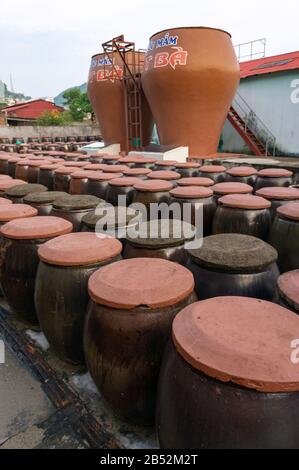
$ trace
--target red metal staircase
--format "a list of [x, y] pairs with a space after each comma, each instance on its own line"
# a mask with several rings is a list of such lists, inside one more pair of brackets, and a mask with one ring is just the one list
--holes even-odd
[[255, 156], [275, 156], [276, 138], [267, 127], [249, 106], [245, 100], [238, 94], [237, 94], [227, 116], [230, 123], [242, 138]]

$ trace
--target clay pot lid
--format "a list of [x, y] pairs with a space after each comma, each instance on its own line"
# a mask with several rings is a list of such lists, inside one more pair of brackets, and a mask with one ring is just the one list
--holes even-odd
[[187, 296], [191, 294], [194, 288], [194, 281], [192, 273], [187, 269], [179, 264], [161, 259], [147, 258], [136, 258], [121, 261], [102, 268], [97, 271], [90, 277], [88, 285], [89, 293], [93, 301], [113, 308], [132, 309], [139, 307], [148, 307], [152, 309], [172, 306], [184, 300]]
[[248, 210], [260, 210], [267, 209], [271, 207], [271, 202], [261, 197], [248, 194], [231, 194], [223, 197], [218, 200], [218, 204], [231, 208], [236, 208]]
[[198, 186], [187, 186], [183, 187], [177, 187], [170, 191], [170, 195], [178, 199], [204, 199], [213, 196], [213, 190], [209, 188]]
[[50, 163], [49, 160], [43, 159], [45, 160], [38, 160], [30, 161], [29, 166], [30, 167], [37, 167], [37, 168]]
[[257, 272], [269, 266], [277, 261], [278, 255], [277, 251], [270, 245], [259, 239], [251, 236], [238, 234], [220, 234], [204, 238], [201, 248], [197, 249], [187, 250], [190, 256], [195, 263], [208, 269], [214, 269], [229, 272], [242, 273]]
[[127, 157], [123, 157], [119, 159], [119, 163], [122, 164], [126, 164], [126, 163], [130, 164], [135, 163], [139, 163], [141, 159], [140, 157], [135, 157], [125, 156]]
[[6, 198], [0, 197], [0, 206], [5, 205], [9, 205], [13, 204], [12, 201]]
[[200, 171], [203, 173], [211, 173], [209, 174], [218, 173], [222, 173], [227, 171], [226, 167], [217, 165], [208, 165], [200, 167]]
[[32, 155], [27, 154], [27, 159], [31, 161], [40, 161], [42, 160], [40, 156]]
[[227, 169], [227, 174], [231, 176], [242, 177], [247, 177], [257, 175], [258, 171], [253, 167], [239, 166], [241, 167], [234, 167], [228, 170]]
[[151, 171], [151, 170], [147, 168], [129, 168], [128, 170], [124, 171], [124, 175], [127, 176], [145, 176], [152, 172]]
[[277, 211], [278, 215], [289, 220], [298, 221], [299, 221], [299, 203], [289, 203], [277, 208]]
[[23, 180], [21, 185], [20, 183], [16, 186], [14, 186], [10, 188], [5, 193], [9, 196], [19, 197], [23, 197], [31, 193], [48, 191], [48, 190], [45, 186], [38, 184], [32, 184], [24, 183]]
[[261, 189], [257, 191], [256, 192], [257, 195], [265, 198], [271, 200], [299, 200], [299, 190], [295, 188], [287, 187], [267, 187]]
[[284, 274], [279, 277], [278, 282], [278, 289], [281, 296], [290, 306], [292, 308], [299, 311], [299, 270], [295, 270]]
[[103, 201], [95, 196], [89, 195], [67, 195], [54, 200], [53, 207], [57, 209], [72, 210], [79, 210], [90, 209], [94, 208], [100, 204]]
[[107, 206], [104, 200], [101, 200], [102, 203], [101, 208], [97, 208], [96, 211], [92, 211], [87, 214], [82, 218], [82, 222], [89, 227], [94, 229], [98, 221], [104, 218], [103, 229], [115, 229], [119, 228], [126, 227], [132, 223], [130, 222], [137, 217], [137, 213], [135, 210], [121, 206], [114, 207], [109, 205]]
[[59, 217], [45, 216], [37, 216], [30, 218], [22, 218], [13, 220], [4, 225], [1, 229], [1, 234], [7, 238], [14, 239], [23, 240], [32, 239], [30, 240], [39, 239], [45, 239], [55, 237], [69, 233], [74, 229], [72, 223]]
[[180, 163], [176, 163], [176, 168], [181, 169], [197, 169], [201, 167], [201, 165], [197, 163], [187, 162], [182, 162]]
[[109, 181], [109, 185], [119, 187], [133, 187], [136, 183], [140, 182], [140, 179], [135, 177], [119, 177], [121, 178], [116, 178]]
[[75, 172], [78, 171], [78, 167], [72, 167], [60, 166], [59, 168], [55, 170], [55, 174], [64, 175], [70, 175]]
[[78, 156], [79, 160], [84, 161], [84, 160], [86, 161], [90, 159], [90, 155], [86, 154], [79, 154]]
[[68, 162], [66, 161], [64, 164], [65, 167], [69, 167], [73, 168], [76, 167], [77, 169], [79, 168], [83, 168], [88, 164], [85, 162], [80, 162], [76, 161]]
[[59, 163], [55, 164], [56, 163], [45, 164], [41, 166], [40, 165], [40, 170], [53, 170], [53, 171], [61, 167], [62, 167], [63, 164]]
[[268, 169], [264, 169], [258, 172], [258, 176], [268, 178], [272, 178], [289, 177], [293, 176], [293, 172], [290, 171], [285, 169], [274, 168], [270, 168]]
[[129, 167], [125, 165], [120, 165], [116, 164], [118, 165], [107, 165], [102, 168], [102, 171], [108, 173], [121, 173], [126, 170], [130, 168]]
[[22, 160], [20, 157], [11, 157], [8, 162], [9, 163], [16, 163]]
[[31, 193], [24, 197], [24, 202], [28, 204], [34, 203], [37, 204], [46, 204], [54, 202], [54, 201], [60, 197], [64, 197], [69, 195], [65, 192], [59, 191], [44, 191], [46, 192], [41, 192]]
[[214, 185], [213, 187], [214, 193], [219, 195], [236, 194], [248, 194], [253, 192], [253, 188], [249, 185], [244, 183], [225, 182], [227, 183], [219, 183]]
[[90, 170], [91, 171], [80, 170], [71, 174], [71, 178], [74, 179], [82, 179], [87, 178], [87, 179], [95, 174], [98, 174], [94, 171]]
[[157, 159], [153, 157], [141, 157], [136, 160], [137, 165], [138, 164], [153, 164], [157, 162]]
[[122, 173], [111, 173], [93, 172], [96, 174], [89, 176], [89, 180], [94, 181], [110, 181], [110, 180], [122, 177]]
[[154, 180], [146, 180], [140, 181], [136, 184], [134, 186], [135, 189], [142, 192], [152, 192], [150, 193], [164, 192], [171, 191], [169, 190], [173, 189], [173, 184], [168, 181], [162, 180], [158, 180], [152, 179]]
[[4, 161], [5, 162], [10, 160], [10, 158], [13, 158], [11, 156], [7, 154], [8, 155], [0, 155], [0, 161]]
[[29, 205], [25, 204], [10, 204], [6, 202], [5, 206], [4, 203], [0, 205], [0, 221], [1, 223], [10, 221], [15, 219], [22, 218], [32, 217], [37, 215], [38, 213], [37, 209], [34, 208]]
[[15, 186], [17, 186], [27, 184], [23, 180], [13, 179], [6, 179], [4, 180], [0, 180], [0, 191], [6, 191], [6, 192], [11, 188]]
[[121, 158], [121, 156], [117, 155], [104, 155], [102, 158], [102, 159], [104, 162], [107, 161], [119, 161]]
[[0, 175], [0, 181], [3, 182], [1, 181], [6, 181], [10, 180], [11, 181], [13, 180], [10, 176], [6, 175]]
[[174, 219], [164, 219], [160, 220], [154, 220], [147, 222], [140, 223], [138, 226], [138, 237], [137, 237], [129, 231], [126, 237], [127, 241], [132, 245], [139, 247], [143, 247], [151, 249], [155, 249], [171, 247], [183, 245], [186, 242], [193, 240], [195, 236], [195, 228], [190, 224], [180, 220]]
[[299, 377], [297, 368], [291, 361], [291, 344], [294, 339], [294, 334], [299, 328], [299, 319], [297, 315], [278, 305], [265, 301], [243, 297], [219, 297], [195, 303], [187, 307], [176, 316], [173, 323], [172, 335], [175, 346], [179, 354], [194, 368], [211, 377], [226, 383], [231, 382], [247, 388], [263, 392], [274, 393], [299, 391]]
[[203, 177], [191, 177], [187, 178], [183, 178], [179, 180], [178, 181], [178, 185], [181, 186], [196, 186], [209, 187], [214, 185], [215, 183], [212, 179]]
[[40, 259], [45, 262], [52, 265], [73, 267], [76, 266], [86, 266], [104, 262], [112, 259], [120, 255], [122, 248], [122, 244], [114, 238], [103, 234], [97, 233], [79, 232], [58, 237], [44, 244], [39, 248], [38, 253]]
[[174, 160], [157, 160], [156, 163], [157, 166], [163, 166], [161, 167], [167, 166], [165, 167], [172, 166], [176, 167], [177, 164], [179, 164], [179, 162]]
[[29, 166], [30, 160], [29, 160], [25, 158], [26, 159], [21, 159], [21, 160], [17, 162], [17, 166]]
[[87, 165], [84, 168], [84, 170], [98, 171], [102, 170], [103, 164], [95, 164], [91, 163]]
[[166, 181], [177, 180], [181, 178], [181, 175], [178, 173], [174, 171], [166, 170], [162, 170], [158, 171], [152, 171], [149, 175], [148, 173], [148, 178], [151, 179], [164, 180]]

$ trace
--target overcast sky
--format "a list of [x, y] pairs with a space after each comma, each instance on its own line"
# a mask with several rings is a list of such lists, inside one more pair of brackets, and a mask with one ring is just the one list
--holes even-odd
[[54, 96], [66, 88], [86, 82], [91, 55], [99, 51], [102, 42], [120, 34], [125, 34], [126, 39], [134, 41], [138, 47], [145, 48], [151, 35], [159, 30], [176, 26], [212, 26], [227, 30], [232, 34], [234, 44], [267, 37], [267, 55], [270, 55], [299, 50], [299, 36], [298, 32], [299, 14], [299, 0], [284, 0], [278, 3], [267, 0], [251, 0], [247, 2], [238, 0], [180, 0], [87, 0], [81, 1], [71, 0], [1, 0], [0, 17], [0, 78], [9, 85], [12, 74], [15, 91], [20, 91], [35, 98], [42, 96]]

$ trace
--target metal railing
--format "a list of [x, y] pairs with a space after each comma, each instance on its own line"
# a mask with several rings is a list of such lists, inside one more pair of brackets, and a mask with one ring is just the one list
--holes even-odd
[[242, 119], [245, 124], [245, 133], [248, 130], [252, 132], [256, 137], [265, 147], [266, 155], [270, 154], [275, 157], [276, 147], [276, 138], [267, 126], [261, 119], [253, 110], [241, 95], [237, 93], [233, 101], [232, 106], [234, 109]]
[[263, 38], [240, 44], [234, 46], [236, 51], [237, 57], [240, 62], [245, 60], [251, 60], [255, 58], [264, 58], [266, 55], [266, 46], [267, 42], [266, 38]]

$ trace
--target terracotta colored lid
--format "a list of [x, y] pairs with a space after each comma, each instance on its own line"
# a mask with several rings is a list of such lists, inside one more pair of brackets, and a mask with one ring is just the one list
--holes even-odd
[[220, 204], [226, 207], [242, 209], [249, 210], [260, 210], [267, 209], [271, 207], [271, 203], [267, 200], [261, 197], [247, 194], [231, 194], [223, 197], [218, 200], [218, 204]]
[[191, 177], [187, 178], [183, 178], [179, 180], [178, 181], [178, 185], [181, 186], [196, 186], [209, 187], [214, 185], [215, 183], [212, 179], [203, 177]]
[[201, 165], [196, 163], [188, 162], [183, 162], [181, 163], [176, 163], [176, 168], [181, 169], [197, 169], [201, 167]]
[[8, 179], [6, 180], [1, 180], [0, 183], [0, 191], [6, 191], [11, 188], [15, 186], [23, 185], [26, 184], [23, 180], [13, 179]]
[[151, 171], [151, 170], [147, 168], [129, 168], [128, 170], [124, 171], [124, 175], [127, 176], [145, 176], [152, 172]]
[[73, 210], [88, 209], [94, 208], [103, 201], [95, 196], [89, 195], [67, 195], [54, 200], [53, 207], [57, 209]]
[[135, 189], [142, 192], [150, 192], [154, 193], [159, 192], [165, 192], [169, 191], [173, 188], [173, 184], [168, 181], [160, 180], [143, 180], [145, 181], [140, 181], [136, 184], [134, 186]]
[[0, 155], [0, 161], [5, 161], [3, 162], [8, 161], [9, 161], [10, 158], [13, 158], [7, 153], [6, 155], [2, 154], [4, 155]]
[[90, 159], [90, 155], [86, 154], [79, 154], [78, 157], [79, 155], [79, 160], [83, 161], [84, 160], [86, 161]]
[[64, 266], [84, 266], [98, 264], [114, 258], [120, 255], [122, 249], [122, 245], [119, 241], [112, 237], [98, 233], [79, 232], [58, 237], [44, 244], [39, 248], [38, 253], [41, 260], [51, 265]]
[[257, 195], [265, 198], [271, 200], [299, 200], [299, 191], [297, 188], [285, 187], [266, 187], [268, 188], [263, 188], [257, 191], [256, 192]]
[[23, 197], [31, 193], [48, 191], [48, 190], [45, 186], [38, 184], [30, 184], [22, 182], [23, 183], [18, 185], [10, 188], [6, 191], [7, 196], [19, 197]]
[[59, 168], [62, 168], [60, 167], [64, 164], [59, 163], [55, 164], [54, 163], [50, 164], [47, 164], [40, 166], [40, 170], [53, 170], [53, 171]]
[[136, 160], [136, 164], [152, 164], [157, 162], [157, 159], [153, 157], [142, 157], [142, 156]]
[[39, 161], [46, 160], [46, 158], [43, 159], [39, 156], [27, 154], [27, 159], [31, 161], [29, 162], [34, 161]]
[[132, 163], [139, 163], [141, 159], [140, 157], [136, 157], [126, 156], [127, 157], [123, 157], [119, 159], [119, 163], [121, 164]]
[[164, 170], [160, 170], [162, 171], [152, 171], [148, 176], [149, 179], [155, 179], [168, 181], [180, 179], [181, 177], [182, 176], [178, 173], [174, 171]]
[[16, 219], [36, 216], [38, 213], [37, 209], [34, 208], [26, 204], [10, 204], [6, 203], [5, 205], [0, 204], [0, 221], [1, 223], [10, 221]]
[[208, 165], [200, 167], [200, 171], [203, 173], [221, 173], [226, 172], [227, 169], [223, 166], [215, 165]]
[[138, 247], [145, 247], [150, 249], [154, 249], [177, 246], [182, 245], [186, 242], [193, 240], [195, 236], [195, 229], [191, 224], [175, 219], [164, 219], [160, 220], [154, 220], [147, 222], [140, 223], [138, 226], [137, 237], [129, 232], [126, 237], [127, 241], [131, 244]]
[[232, 382], [247, 388], [254, 389], [261, 392], [275, 393], [293, 391], [299, 391], [299, 383], [298, 366], [294, 366], [291, 360], [291, 344], [294, 339], [295, 332], [299, 330], [299, 319], [297, 315], [278, 305], [269, 302], [243, 297], [220, 297], [192, 304], [180, 312], [175, 318], [173, 324], [173, 340], [176, 348], [181, 356], [193, 367], [212, 377], [224, 382]]
[[13, 204], [12, 201], [6, 198], [0, 197], [0, 205], [9, 205]]
[[42, 160], [36, 160], [30, 161], [29, 166], [30, 167], [40, 167], [48, 163], [50, 163], [49, 160], [44, 159]]
[[294, 173], [288, 170], [275, 168], [271, 168], [269, 169], [264, 169], [258, 172], [258, 176], [263, 177], [274, 178], [287, 177], [291, 177], [293, 174]]
[[223, 195], [232, 194], [248, 194], [253, 192], [253, 190], [252, 186], [242, 183], [227, 182], [225, 183], [219, 183], [213, 186], [214, 193], [217, 194]]
[[172, 166], [176, 167], [177, 164], [179, 164], [179, 162], [174, 160], [157, 160], [156, 163], [157, 166], [162, 166], [162, 167], [164, 166], [169, 167], [167, 166]]
[[296, 270], [286, 273], [279, 277], [278, 282], [278, 286], [279, 292], [282, 298], [287, 301], [288, 304], [294, 309], [299, 311], [299, 270]]
[[252, 167], [241, 166], [239, 167], [235, 167], [228, 170], [227, 169], [227, 174], [231, 176], [242, 177], [247, 177], [257, 175], [258, 171], [254, 168]]
[[44, 191], [46, 192], [41, 192], [31, 193], [24, 197], [24, 202], [29, 204], [33, 203], [38, 204], [46, 204], [51, 203], [60, 197], [64, 196], [62, 197], [68, 196], [68, 194], [64, 192], [60, 191]]
[[82, 222], [89, 227], [94, 229], [98, 221], [104, 218], [104, 222], [103, 229], [115, 229], [123, 227], [130, 225], [131, 221], [137, 217], [137, 213], [135, 210], [121, 206], [114, 207], [112, 206], [106, 206], [104, 200], [102, 200], [103, 205], [102, 205], [101, 209], [97, 208], [96, 211], [92, 211], [88, 213], [82, 218]]
[[87, 179], [95, 174], [97, 175], [97, 172], [93, 171], [90, 171], [80, 170], [71, 174], [71, 178], [74, 179], [82, 179], [86, 178]]
[[188, 252], [194, 262], [208, 269], [221, 269], [222, 271], [239, 273], [246, 272], [256, 272], [276, 262], [278, 257], [277, 251], [271, 246], [260, 239], [250, 236], [238, 234], [220, 234], [204, 238], [201, 248], [197, 249], [188, 250]]
[[121, 156], [117, 155], [104, 155], [102, 158], [102, 159], [104, 162], [107, 161], [116, 161], [120, 160]]
[[21, 159], [18, 163], [17, 161], [17, 166], [29, 166], [30, 160], [26, 159]]
[[80, 168], [85, 168], [85, 166], [89, 163], [83, 162], [74, 161], [70, 162], [66, 162], [65, 161], [64, 166], [68, 168], [69, 167], [73, 168], [76, 167], [77, 169]]
[[56, 171], [55, 169], [55, 174], [64, 175], [70, 175], [75, 172], [78, 171], [78, 167], [70, 167], [60, 166]]
[[0, 179], [1, 183], [3, 181], [10, 181], [8, 180], [12, 181], [12, 178], [10, 176], [6, 175], [0, 175]]
[[22, 160], [21, 159], [20, 157], [12, 157], [10, 158], [8, 163], [14, 163], [14, 164]]
[[103, 172], [110, 173], [122, 173], [122, 172], [127, 170], [129, 167], [125, 165], [121, 165], [115, 164], [117, 165], [107, 165], [103, 168], [102, 169]]
[[128, 187], [132, 186], [133, 187], [136, 183], [140, 182], [140, 179], [135, 177], [122, 177], [120, 178], [116, 178], [109, 181], [109, 185], [113, 186], [122, 187]]
[[45, 239], [59, 236], [64, 234], [69, 233], [73, 230], [73, 226], [71, 222], [59, 217], [45, 216], [37, 216], [30, 218], [22, 218], [10, 221], [1, 228], [1, 233], [7, 238], [24, 240], [27, 239]]
[[171, 196], [172, 196], [178, 199], [201, 199], [208, 198], [212, 196], [213, 196], [213, 191], [212, 189], [199, 186], [186, 186], [184, 187], [177, 187], [170, 191]]
[[184, 267], [176, 263], [160, 259], [148, 258], [136, 258], [120, 261], [104, 267], [95, 272], [90, 278], [88, 283], [89, 293], [92, 299], [97, 303], [105, 305], [114, 308], [133, 309], [140, 306], [146, 306], [153, 309], [171, 306], [184, 300], [187, 296], [191, 294], [194, 288], [194, 281], [192, 273]]
[[110, 181], [110, 180], [122, 177], [122, 173], [109, 173], [93, 172], [96, 174], [89, 176], [89, 178], [87, 179], [94, 181]]
[[299, 203], [289, 203], [277, 208], [277, 213], [284, 218], [295, 221], [299, 221]]
[[103, 164], [93, 164], [91, 163], [87, 165], [84, 168], [84, 170], [87, 170], [98, 171], [102, 170]]

